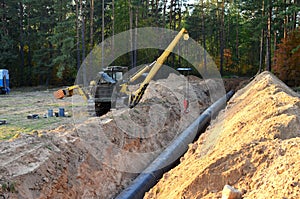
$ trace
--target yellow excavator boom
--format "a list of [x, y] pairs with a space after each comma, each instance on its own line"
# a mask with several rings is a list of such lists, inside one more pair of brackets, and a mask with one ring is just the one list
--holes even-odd
[[[141, 99], [146, 89], [150, 82], [156, 74], [163, 64], [169, 55], [173, 50], [179, 41], [181, 37], [184, 37], [184, 41], [188, 39], [188, 35], [186, 30], [183, 27], [180, 31], [169, 45], [158, 59], [155, 61], [153, 66], [143, 82], [142, 83], [138, 89], [129, 96], [129, 107], [131, 108], [137, 105]], [[134, 76], [130, 79], [136, 79], [138, 74], [139, 75], [143, 74], [139, 72], [138, 72], [136, 76]], [[144, 72], [144, 69], [149, 69], [151, 65], [149, 66], [147, 66], [143, 69], [140, 71]], [[123, 90], [123, 92], [126, 90], [122, 89], [121, 89], [121, 93]], [[128, 92], [126, 92], [124, 93], [128, 94]]]
[[54, 92], [53, 94], [56, 99], [62, 99], [66, 97], [70, 97], [74, 95], [74, 91], [75, 89], [78, 90], [79, 93], [87, 102], [88, 98], [88, 97], [86, 93], [81, 89], [79, 85], [74, 85], [69, 87], [68, 87], [64, 89], [60, 89]]

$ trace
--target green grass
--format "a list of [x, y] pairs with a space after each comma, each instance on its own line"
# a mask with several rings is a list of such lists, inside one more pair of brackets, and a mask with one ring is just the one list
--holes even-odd
[[[8, 124], [0, 125], [0, 141], [7, 140], [12, 138], [20, 133], [30, 134], [34, 131], [46, 131], [57, 128], [59, 126], [65, 124], [73, 124], [73, 118], [63, 117], [57, 117], [43, 118], [44, 114], [47, 114], [49, 109], [53, 109], [54, 112], [58, 112], [58, 108], [62, 107], [65, 109], [65, 113], [69, 112], [69, 115], [72, 115], [73, 108], [83, 107], [84, 109], [87, 103], [77, 99], [67, 98], [64, 100], [58, 100], [54, 98], [51, 91], [47, 90], [39, 89], [39, 91], [35, 89], [29, 88], [26, 88], [18, 90], [12, 90], [9, 95], [0, 95], [0, 120], [6, 120]], [[27, 119], [28, 114], [39, 114], [39, 119]]]
[[39, 131], [48, 130], [58, 127], [62, 120], [70, 120], [70, 118], [55, 117], [51, 117], [49, 118], [30, 119], [24, 120], [21, 122], [17, 120], [13, 121], [11, 121], [7, 124], [3, 125], [0, 126], [0, 141], [2, 141], [10, 139], [17, 135], [17, 134], [22, 133], [29, 134], [35, 131]]
[[[70, 108], [70, 109], [74, 107], [78, 107], [87, 106], [87, 103], [85, 102], [81, 102], [83, 103], [74, 103], [66, 105], [64, 105], [64, 108]], [[58, 108], [62, 106], [61, 104], [57, 103], [51, 103], [53, 104], [48, 104], [49, 107]]]

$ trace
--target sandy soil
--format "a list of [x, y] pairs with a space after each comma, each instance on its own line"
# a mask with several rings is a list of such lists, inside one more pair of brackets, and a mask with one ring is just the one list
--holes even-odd
[[274, 76], [268, 72], [264, 72], [258, 76], [249, 84], [241, 90], [239, 90], [229, 102], [227, 108], [214, 120], [205, 133], [200, 136], [199, 140], [189, 146], [189, 150], [181, 159], [181, 164], [164, 175], [157, 185], [146, 194], [144, 198], [163, 198], [167, 199], [176, 198], [221, 198], [221, 192], [225, 184], [228, 184], [240, 190], [243, 194], [243, 198], [286, 198], [295, 199], [300, 198], [300, 103], [299, 94], [294, 92]]
[[[185, 113], [182, 102], [186, 93], [186, 79], [171, 74], [168, 79], [151, 82], [142, 102], [133, 109], [127, 109], [115, 110], [99, 118], [87, 118], [81, 111], [80, 105], [81, 101], [77, 98], [64, 102], [76, 104], [73, 108], [72, 125], [67, 125], [68, 123], [53, 130], [40, 130], [30, 134], [20, 134], [17, 139], [0, 142], [0, 196], [7, 198], [105, 198], [112, 198], [129, 184], [136, 175], [152, 160], [189, 124], [210, 104], [210, 97], [206, 82], [198, 80], [191, 81], [189, 96], [190, 105], [187, 113]], [[218, 87], [219, 82], [209, 80], [210, 84]], [[43, 113], [46, 108], [36, 105], [42, 109]]]

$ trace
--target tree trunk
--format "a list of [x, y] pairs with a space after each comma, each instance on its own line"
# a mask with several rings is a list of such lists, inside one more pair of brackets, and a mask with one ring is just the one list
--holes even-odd
[[271, 34], [272, 12], [272, 0], [269, 0], [269, 4], [268, 17], [267, 39], [267, 61], [266, 66], [267, 71], [271, 71]]
[[27, 32], [28, 30], [27, 34], [28, 50], [28, 68], [29, 66], [28, 74], [30, 74], [29, 77], [29, 86], [32, 86], [32, 75], [31, 77], [32, 71], [32, 62], [31, 41], [31, 27], [29, 19], [30, 19], [30, 14], [31, 8], [30, 4], [28, 4], [27, 15], [27, 19], [28, 23], [27, 24]]
[[22, 86], [26, 85], [24, 83], [24, 75], [25, 77], [24, 70], [24, 49], [23, 32], [23, 15], [24, 17], [23, 9], [23, 5], [20, 1], [19, 5], [20, 11], [19, 25], [20, 31], [20, 57], [21, 61], [20, 70], [20, 82]]
[[179, 0], [174, 0], [174, 8], [173, 13], [174, 17], [173, 15], [173, 20], [174, 24], [173, 25], [173, 29], [176, 30], [177, 26], [177, 22], [176, 15], [177, 17], [177, 12], [179, 12], [178, 7], [179, 9]]
[[[182, 2], [180, 1], [178, 1], [178, 27], [180, 30], [181, 26], [182, 17], [181, 12]], [[178, 56], [179, 55], [181, 50], [181, 46], [179, 44], [178, 48], [178, 52], [179, 51], [177, 57], [178, 57], [178, 65], [180, 68], [182, 61], [182, 57], [180, 56]], [[176, 28], [176, 24], [175, 22], [175, 26]]]
[[[182, 8], [182, 0], [181, 0], [179, 1], [178, 2], [178, 25], [179, 31], [181, 29], [182, 15], [181, 6]], [[175, 26], [176, 28], [176, 25]]]
[[154, 0], [151, 0], [150, 5], [151, 5], [150, 8], [151, 6], [150, 10], [151, 12], [150, 13], [152, 18], [155, 14], [154, 7]]
[[166, 28], [166, 12], [167, 4], [167, 0], [163, 0], [164, 3], [163, 8], [163, 28]]
[[[88, 51], [90, 52], [88, 57], [89, 57], [86, 64], [83, 65], [87, 66], [88, 68], [85, 68], [85, 72], [86, 74], [90, 74], [90, 73], [89, 69], [91, 68], [89, 67], [94, 65], [94, 60], [95, 58], [93, 53], [92, 52], [94, 44], [93, 37], [94, 37], [93, 33], [94, 19], [94, 0], [90, 0], [90, 39]], [[85, 79], [85, 86], [89, 86], [89, 83], [87, 79]]]
[[[158, 16], [159, 12], [159, 0], [156, 0], [156, 1], [155, 5], [156, 3], [155, 8], [155, 19], [158, 21], [156, 22], [160, 21], [158, 20], [159, 18], [159, 14]], [[160, 24], [156, 24], [158, 25]]]
[[172, 21], [173, 23], [173, 8], [174, 0], [171, 0], [170, 5], [169, 17], [169, 21], [170, 29], [174, 30], [173, 29], [173, 26], [172, 28], [173, 24]]
[[224, 47], [225, 49], [224, 40], [224, 23], [225, 7], [225, 3], [224, 1], [226, 0], [222, 0], [221, 9], [221, 18], [220, 35], [220, 74], [223, 75], [223, 71], [224, 57]]
[[[258, 73], [262, 72], [263, 58], [264, 41], [265, 33], [264, 35], [265, 30], [264, 32], [264, 27], [262, 27], [261, 31], [260, 46], [260, 56], [259, 69]], [[264, 0], [262, 2], [262, 18], [264, 18], [265, 12]]]
[[93, 30], [94, 14], [94, 0], [91, 0], [90, 4], [91, 3], [90, 7], [91, 5], [90, 12], [90, 50], [92, 50], [94, 44], [93, 43]]
[[149, 10], [149, 0], [146, 0], [145, 3], [145, 14], [144, 12], [145, 16], [142, 18], [144, 19], [148, 18]]
[[81, 64], [80, 55], [80, 44], [79, 33], [80, 29], [79, 22], [79, 5], [78, 7], [79, 0], [76, 0], [76, 45], [77, 61], [77, 70], [79, 70]]
[[284, 38], [285, 40], [287, 36], [287, 32], [288, 20], [288, 15], [286, 14], [287, 8], [286, 4], [287, 4], [286, 0], [284, 0], [284, 26], [283, 24], [284, 32], [283, 30], [284, 34]]
[[105, 9], [104, 3], [105, 5], [105, 0], [102, 0], [102, 22], [101, 35], [102, 39], [101, 44], [101, 66], [103, 69], [104, 65], [104, 32], [105, 22], [104, 18], [105, 16], [105, 12], [104, 7]]
[[[52, 70], [53, 68], [51, 67], [47, 67], [46, 80], [45, 84], [47, 88], [51, 83]], [[50, 52], [49, 54], [49, 58], [48, 62], [53, 59], [53, 46], [51, 42], [49, 40], [48, 43]]]
[[238, 9], [237, 17], [236, 32], [236, 53], [237, 63], [239, 66], [239, 20], [240, 12]]
[[136, 67], [137, 65], [137, 48], [138, 34], [137, 29], [138, 31], [137, 27], [138, 29], [138, 16], [139, 12], [138, 8], [136, 8], [135, 17], [135, 27], [134, 42], [134, 50], [135, 48], [134, 53], [134, 58], [133, 67]]
[[[299, 16], [299, 13], [298, 15], [299, 12], [297, 14], [297, 11], [293, 13], [293, 30], [296, 30], [297, 26], [297, 16]], [[299, 0], [294, 0], [294, 4], [299, 8], [300, 7], [300, 3]], [[299, 25], [299, 20], [298, 23]]]
[[6, 22], [7, 22], [6, 17], [5, 6], [6, 8], [5, 4], [6, 5], [4, 0], [2, 0], [1, 5], [1, 10], [3, 13], [1, 17], [2, 25], [2, 27], [1, 27], [5, 35], [6, 35], [8, 34]]
[[129, 6], [128, 4], [129, 8], [128, 6], [129, 12], [129, 30], [130, 36], [129, 40], [130, 44], [130, 57], [131, 63], [130, 68], [133, 68], [134, 66], [134, 54], [132, 50], [133, 48], [133, 42], [134, 44], [133, 37], [133, 13], [131, 5], [131, 0], [129, 0]]
[[114, 37], [115, 33], [115, 4], [114, 0], [112, 0], [112, 59], [113, 61], [115, 56], [114, 54], [115, 42], [114, 38], [115, 39]]
[[207, 70], [207, 64], [206, 49], [206, 39], [205, 24], [204, 6], [204, 0], [201, 0], [201, 4], [202, 8], [201, 13], [201, 17], [202, 23], [201, 21], [202, 29], [202, 42], [204, 51], [203, 54], [204, 59], [203, 60], [203, 65], [205, 73]]
[[[84, 11], [83, 7], [82, 0], [80, 0], [80, 6], [79, 10], [80, 8], [81, 20], [82, 20], [81, 23], [81, 32], [82, 48], [82, 60], [86, 59], [85, 58], [85, 49], [86, 51], [85, 46], [85, 22]], [[86, 64], [83, 64], [82, 74], [83, 76], [83, 85], [86, 86], [88, 85], [87, 80], [86, 68]]]
[[[82, 30], [81, 28], [82, 32], [82, 60], [85, 60], [85, 55], [86, 51], [85, 46], [85, 18], [86, 17], [82, 16], [82, 28], [81, 26]], [[84, 64], [83, 77], [84, 86], [87, 86], [88, 85], [87, 80], [86, 68], [86, 64]]]
[[277, 35], [275, 30], [274, 33], [274, 37], [273, 50], [275, 53], [277, 46]]

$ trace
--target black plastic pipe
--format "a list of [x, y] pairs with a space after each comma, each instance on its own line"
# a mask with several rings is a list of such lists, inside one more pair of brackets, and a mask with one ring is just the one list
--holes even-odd
[[198, 135], [207, 125], [210, 120], [217, 115], [219, 111], [226, 107], [226, 102], [233, 96], [234, 92], [235, 91], [231, 91], [221, 98], [214, 103], [201, 114], [196, 120], [175, 139], [173, 143], [166, 148], [130, 185], [119, 194], [115, 199], [139, 199], [143, 198], [144, 194], [152, 188], [162, 176], [166, 172], [175, 166], [176, 166], [176, 162], [187, 150], [189, 145]]

